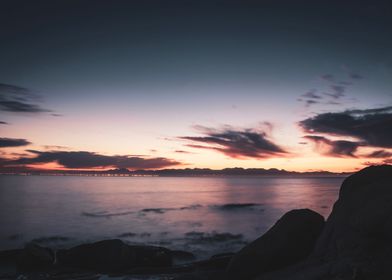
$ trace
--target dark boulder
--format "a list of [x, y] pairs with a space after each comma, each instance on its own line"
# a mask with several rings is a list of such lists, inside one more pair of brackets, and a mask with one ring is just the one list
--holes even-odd
[[18, 253], [17, 265], [20, 270], [35, 270], [44, 269], [50, 267], [54, 264], [55, 258], [54, 253], [51, 249], [40, 246], [34, 243], [27, 243], [22, 251]]
[[333, 210], [327, 221], [325, 228], [316, 246], [313, 257], [323, 262], [341, 262], [348, 259], [353, 271], [357, 271], [356, 274], [360, 271], [366, 279], [370, 279], [369, 271], [373, 278], [376, 274], [387, 273], [392, 280], [392, 272], [389, 272], [392, 265], [392, 166], [389, 165], [368, 167], [349, 177], [343, 182], [338, 199], [333, 208]]
[[265, 234], [242, 249], [235, 255], [229, 264], [227, 274], [229, 279], [249, 279], [261, 273], [283, 268], [300, 261], [307, 257], [311, 253], [324, 225], [324, 219], [320, 214], [308, 209], [303, 209], [299, 210], [292, 210], [281, 217], [272, 228], [268, 230]]
[[256, 279], [265, 280], [325, 280], [329, 279], [352, 280], [392, 280], [392, 166], [388, 165], [368, 167], [350, 176], [344, 181], [340, 190], [339, 198], [335, 204], [322, 233], [317, 242], [314, 250], [307, 261], [283, 270], [261, 275]]
[[177, 250], [172, 250], [171, 253], [172, 257], [174, 262], [179, 263], [192, 261], [196, 259], [196, 256], [192, 253], [187, 251]]
[[23, 251], [23, 249], [16, 249], [14, 250], [8, 250], [0, 251], [0, 265], [9, 263], [16, 264], [20, 258]]
[[172, 259], [170, 250], [161, 247], [147, 246], [130, 246], [117, 239], [112, 240], [105, 240], [90, 244], [85, 244], [77, 246], [67, 250], [59, 250], [57, 253], [57, 259], [59, 264], [74, 267], [90, 269], [102, 272], [110, 272], [123, 271], [137, 267], [164, 267], [172, 265]]

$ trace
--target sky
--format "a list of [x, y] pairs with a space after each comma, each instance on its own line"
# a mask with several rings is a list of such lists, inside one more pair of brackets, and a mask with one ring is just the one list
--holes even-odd
[[182, 168], [276, 168], [297, 171], [325, 170], [338, 172], [353, 171], [368, 165], [392, 162], [392, 6], [388, 1], [238, 1], [143, 0], [125, 1], [33, 1], [3, 0], [0, 14], [0, 170], [19, 170], [32, 168], [97, 170], [114, 168], [143, 169]]

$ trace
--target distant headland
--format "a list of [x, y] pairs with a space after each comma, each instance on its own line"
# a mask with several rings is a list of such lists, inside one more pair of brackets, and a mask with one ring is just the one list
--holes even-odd
[[66, 175], [75, 176], [104, 176], [109, 177], [113, 176], [124, 177], [139, 177], [143, 176], [150, 177], [196, 177], [219, 176], [291, 176], [306, 177], [310, 176], [319, 177], [334, 177], [339, 176], [343, 177], [351, 175], [351, 172], [341, 172], [337, 173], [326, 171], [309, 171], [305, 172], [289, 171], [283, 169], [269, 168], [271, 169], [257, 168], [241, 168], [238, 167], [234, 168], [215, 169], [203, 168], [168, 169], [150, 170], [141, 169], [139, 170], [129, 170], [125, 168], [104, 170], [100, 171], [82, 170], [53, 170], [31, 169], [24, 170], [14, 169], [0, 170], [0, 175], [37, 175], [68, 176]]

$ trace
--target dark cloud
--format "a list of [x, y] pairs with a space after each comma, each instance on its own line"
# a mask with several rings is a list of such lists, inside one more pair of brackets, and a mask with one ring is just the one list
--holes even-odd
[[30, 113], [50, 112], [50, 110], [44, 109], [37, 103], [41, 101], [41, 97], [29, 89], [17, 86], [5, 84], [0, 83], [0, 110], [11, 112]]
[[24, 139], [6, 138], [0, 138], [0, 148], [11, 147], [15, 147], [26, 146], [32, 143]]
[[303, 137], [314, 142], [318, 151], [323, 154], [331, 156], [340, 157], [355, 157], [355, 153], [362, 143], [342, 140], [333, 141], [329, 139], [322, 136], [310, 135]]
[[300, 96], [297, 100], [304, 103], [306, 107], [310, 107], [312, 105], [320, 103], [319, 100], [323, 99], [322, 98], [322, 96], [318, 94], [316, 89], [312, 89], [308, 91]]
[[83, 169], [107, 167], [137, 169], [157, 169], [181, 164], [179, 162], [162, 157], [152, 158], [145, 158], [133, 156], [124, 156], [118, 155], [112, 156], [108, 156], [90, 152], [82, 151], [47, 151], [27, 150], [34, 155], [31, 157], [24, 157], [14, 160], [8, 162], [8, 164], [13, 165], [42, 164], [55, 162], [66, 168], [75, 169]]
[[316, 94], [317, 90], [311, 90], [307, 92], [302, 95], [302, 97], [306, 98], [315, 99], [322, 99], [322, 97], [320, 95]]
[[332, 91], [332, 93], [326, 93], [324, 94], [335, 99], [338, 99], [344, 97], [345, 95], [344, 93], [346, 89], [346, 87], [342, 85], [331, 85], [330, 88]]
[[383, 164], [392, 164], [392, 158], [387, 159], [383, 160]]
[[368, 161], [364, 162], [363, 162], [360, 164], [367, 166], [381, 165], [388, 164], [392, 164], [392, 158], [388, 158], [381, 161], [377, 162]]
[[356, 115], [371, 114], [387, 113], [391, 113], [392, 111], [392, 106], [388, 106], [389, 107], [374, 108], [370, 109], [366, 109], [348, 110], [345, 112]]
[[374, 158], [387, 158], [392, 157], [392, 153], [388, 151], [384, 150], [378, 150], [374, 151], [366, 155], [365, 157]]
[[266, 132], [262, 131], [257, 131], [252, 129], [236, 130], [227, 126], [221, 130], [212, 129], [198, 126], [198, 130], [206, 136], [195, 137], [197, 136], [190, 136], [180, 137], [180, 139], [187, 140], [196, 143], [201, 143], [205, 145], [193, 144], [186, 145], [189, 147], [205, 149], [210, 149], [218, 151], [228, 156], [235, 158], [267, 158], [277, 156], [283, 156], [288, 153], [270, 140]]
[[349, 86], [354, 84], [351, 82], [345, 81], [341, 81], [337, 84], [340, 84], [338, 85]]
[[175, 150], [176, 153], [187, 154], [193, 154], [193, 153], [188, 151], [182, 150]]
[[333, 101], [329, 101], [325, 104], [332, 105], [341, 105], [342, 103], [341, 102]]
[[357, 73], [350, 73], [349, 76], [350, 78], [355, 80], [359, 80], [364, 78], [363, 76]]
[[5, 125], [9, 124], [8, 123], [4, 121], [0, 121], [0, 124]]
[[334, 80], [334, 76], [331, 74], [325, 74], [320, 76], [321, 79], [329, 82], [333, 82]]
[[49, 150], [58, 149], [60, 150], [69, 149], [69, 148], [65, 146], [55, 145], [46, 145], [42, 146], [44, 149]]
[[392, 106], [387, 107], [363, 110], [352, 110], [336, 113], [325, 113], [319, 114], [314, 117], [303, 120], [299, 124], [307, 133], [318, 133], [330, 135], [354, 137], [360, 140], [364, 145], [377, 147], [392, 148]]
[[[327, 91], [324, 87], [312, 89], [306, 93], [300, 96], [299, 101], [304, 103], [305, 107], [310, 107], [311, 105], [321, 103], [319, 104], [336, 105], [342, 105], [342, 101], [348, 101], [346, 97], [346, 93], [349, 87], [354, 84], [354, 80], [359, 80], [364, 78], [360, 74], [354, 73], [346, 66], [342, 66], [345, 74], [350, 81], [342, 80], [338, 80], [337, 77], [331, 74], [325, 74], [320, 76], [320, 79], [325, 82], [328, 88]], [[322, 92], [322, 94], [316, 94], [316, 92]]]
[[317, 104], [320, 102], [310, 99], [309, 100], [305, 100], [305, 104], [307, 108], [308, 107], [315, 104]]

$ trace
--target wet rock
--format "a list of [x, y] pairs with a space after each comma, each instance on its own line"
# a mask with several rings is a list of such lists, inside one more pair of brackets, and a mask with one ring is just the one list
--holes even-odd
[[147, 246], [130, 246], [117, 239], [106, 240], [90, 244], [85, 244], [77, 246], [67, 250], [59, 250], [57, 254], [58, 263], [62, 265], [91, 269], [95, 271], [105, 272], [110, 271], [121, 271], [136, 267], [161, 267], [170, 266], [172, 263], [172, 259], [170, 250], [161, 247]]
[[23, 251], [22, 249], [16, 249], [14, 250], [8, 250], [0, 251], [0, 264], [12, 263], [16, 263], [20, 257]]
[[33, 270], [44, 269], [50, 267], [54, 264], [55, 258], [54, 252], [48, 248], [42, 247], [34, 243], [27, 243], [22, 251], [21, 251], [17, 260], [17, 265], [20, 270], [24, 271], [29, 270]]
[[222, 270], [226, 269], [229, 263], [232, 259], [235, 254], [233, 253], [225, 253], [221, 254], [213, 255], [210, 259], [198, 262], [197, 265], [198, 267], [206, 269], [218, 269], [216, 270], [222, 269]]
[[187, 251], [177, 250], [172, 250], [171, 253], [174, 260], [179, 261], [191, 261], [196, 259], [196, 256], [192, 253]]
[[311, 253], [324, 225], [324, 219], [320, 214], [308, 209], [302, 209], [298, 210], [293, 210], [287, 213], [269, 230], [265, 234], [242, 249], [233, 257], [227, 269], [227, 275], [228, 279], [250, 279], [258, 274], [283, 268], [300, 261], [304, 259]]

